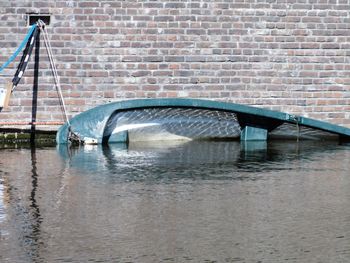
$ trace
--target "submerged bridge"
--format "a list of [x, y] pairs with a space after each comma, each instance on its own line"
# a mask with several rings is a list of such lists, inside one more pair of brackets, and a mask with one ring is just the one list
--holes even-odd
[[161, 140], [212, 140], [219, 139], [224, 140], [235, 139], [245, 141], [265, 141], [272, 138], [325, 140], [334, 139], [350, 139], [350, 129], [348, 128], [317, 120], [285, 113], [243, 105], [231, 103], [196, 99], [163, 98], [165, 99], [144, 99], [120, 101], [99, 106], [79, 114], [60, 128], [57, 134], [57, 144], [68, 143], [71, 131], [86, 143], [102, 144], [138, 141]]

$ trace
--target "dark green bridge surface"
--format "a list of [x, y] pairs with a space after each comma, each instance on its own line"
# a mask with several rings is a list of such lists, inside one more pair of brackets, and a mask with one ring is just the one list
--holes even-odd
[[[290, 124], [302, 129], [305, 128], [324, 132], [348, 139], [350, 138], [350, 129], [348, 128], [321, 121], [299, 116], [250, 106], [231, 103], [197, 99], [167, 98], [161, 99], [142, 99], [119, 101], [95, 107], [78, 115], [71, 119], [71, 127], [74, 132], [79, 135], [82, 139], [86, 138], [95, 139], [98, 143], [115, 142], [112, 140], [106, 141], [106, 128], [107, 124], [117, 113], [140, 109], [157, 108], [184, 108], [196, 110], [199, 109], [210, 110], [218, 112], [224, 112], [233, 113], [236, 115], [239, 126], [242, 131], [247, 127], [249, 127], [266, 130], [268, 134], [272, 133], [279, 127], [285, 124]], [[68, 143], [68, 125], [66, 124], [59, 128], [56, 139], [58, 144]]]

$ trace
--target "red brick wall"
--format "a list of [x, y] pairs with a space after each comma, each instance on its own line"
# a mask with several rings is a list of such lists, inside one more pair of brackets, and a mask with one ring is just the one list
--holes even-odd
[[[70, 0], [50, 1], [0, 0], [0, 65], [6, 60], [23, 38], [27, 30], [26, 13], [32, 12], [51, 13], [51, 23], [48, 27], [69, 113], [73, 115], [97, 105], [121, 99], [159, 97], [188, 97], [224, 100], [279, 110], [350, 126], [350, 0], [258, 0], [214, 1], [210, 0], [166, 1], [131, 0], [125, 1], [82, 1]], [[58, 121], [62, 118], [44, 47], [42, 42], [39, 85], [38, 121]], [[33, 61], [11, 100], [11, 108], [0, 113], [0, 121], [30, 120], [33, 76]], [[12, 78], [17, 62], [0, 74], [0, 86]]]

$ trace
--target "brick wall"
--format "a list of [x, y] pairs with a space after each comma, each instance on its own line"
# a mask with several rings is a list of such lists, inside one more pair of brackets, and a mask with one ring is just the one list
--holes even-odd
[[[48, 27], [69, 113], [73, 115], [97, 105], [120, 99], [160, 97], [184, 97], [205, 98], [228, 101], [279, 110], [350, 126], [350, 0], [228, 0], [215, 1], [209, 0], [165, 1], [136, 0], [118, 1], [83, 1], [71, 0], [49, 1], [25, 0], [9, 1], [0, 0], [0, 65], [4, 62], [22, 40], [28, 28], [26, 12], [51, 13], [51, 23]], [[38, 121], [63, 121], [43, 43], [41, 49], [38, 103]], [[0, 121], [31, 120], [33, 71], [33, 61], [11, 99], [11, 108], [0, 113]], [[0, 86], [12, 78], [17, 62], [0, 74]]]

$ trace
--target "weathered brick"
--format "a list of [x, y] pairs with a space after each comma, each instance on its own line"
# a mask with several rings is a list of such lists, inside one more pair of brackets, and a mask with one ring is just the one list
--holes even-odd
[[143, 56], [143, 61], [146, 62], [161, 62], [163, 61], [163, 57], [161, 56], [145, 56], [144, 58]]
[[174, 16], [156, 16], [154, 19], [154, 21], [164, 21], [162, 22], [169, 21], [173, 21], [175, 20]]
[[166, 62], [184, 62], [185, 58], [184, 56], [166, 56], [165, 59]]
[[133, 73], [132, 71], [131, 76], [136, 77], [141, 77], [151, 75], [151, 72], [149, 71], [136, 71], [134, 72]]

